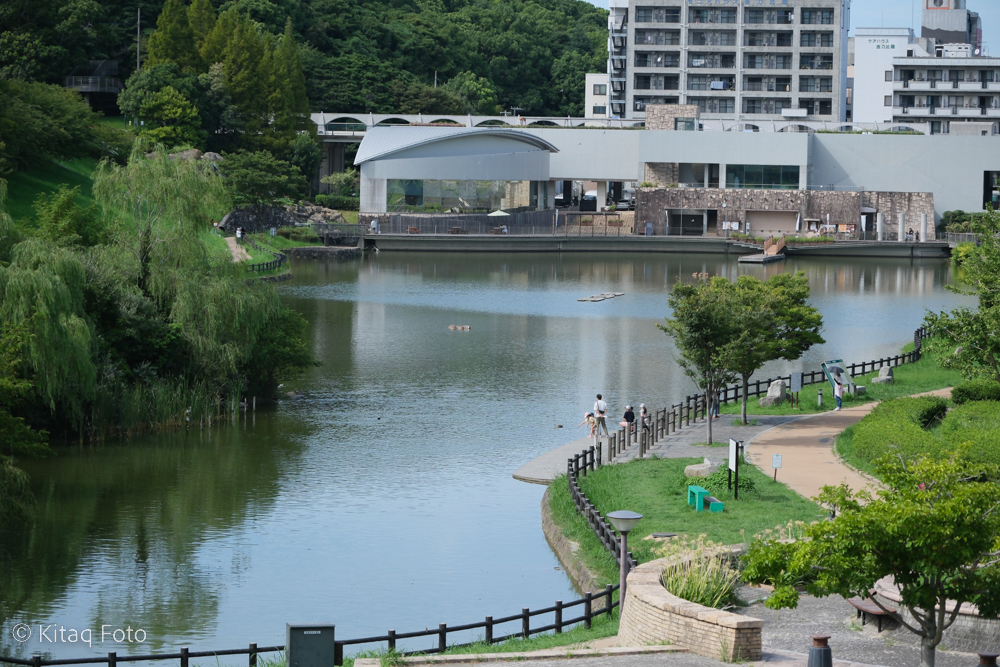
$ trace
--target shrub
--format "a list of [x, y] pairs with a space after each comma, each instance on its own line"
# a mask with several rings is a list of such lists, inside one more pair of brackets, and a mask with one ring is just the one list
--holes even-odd
[[881, 403], [864, 419], [855, 426], [853, 444], [856, 454], [864, 460], [872, 462], [893, 451], [898, 451], [908, 459], [920, 454], [926, 454], [937, 457], [943, 451], [945, 443], [925, 429], [945, 414], [947, 410], [947, 401], [937, 397], [920, 397], [916, 398], [901, 398]]
[[950, 411], [942, 423], [938, 433], [954, 449], [967, 443], [972, 445], [962, 453], [971, 460], [995, 465], [1000, 464], [1000, 404], [992, 400], [970, 401]]
[[689, 560], [665, 568], [661, 575], [661, 582], [669, 592], [681, 598], [707, 607], [718, 608], [725, 608], [737, 604], [736, 588], [740, 578], [740, 572], [731, 566], [727, 553], [710, 557], [703, 557], [698, 554], [692, 554]]
[[[714, 494], [718, 494], [729, 493], [728, 484], [728, 467], [725, 465], [703, 479], [700, 485], [707, 489]], [[741, 493], [756, 493], [756, 488], [755, 483], [751, 475], [740, 475], [738, 487]], [[742, 467], [750, 464], [744, 459], [740, 461]]]
[[316, 195], [315, 200], [318, 205], [337, 210], [358, 211], [360, 208], [360, 198], [356, 197], [332, 195]]
[[976, 244], [969, 242], [961, 242], [952, 251], [952, 262], [957, 266], [963, 265], [968, 258], [976, 251]]
[[1000, 401], [1000, 382], [990, 379], [983, 378], [965, 382], [953, 388], [951, 397], [953, 402], [960, 405], [972, 401]]
[[319, 241], [319, 235], [310, 227], [282, 227], [277, 230], [277, 234], [282, 237], [293, 241], [304, 242], [314, 242]]

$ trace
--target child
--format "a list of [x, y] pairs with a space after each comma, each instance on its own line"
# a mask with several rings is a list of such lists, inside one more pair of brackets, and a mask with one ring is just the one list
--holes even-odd
[[586, 412], [584, 419], [578, 426], [578, 428], [584, 424], [588, 424], [590, 428], [589, 436], [593, 437], [595, 433], [595, 429], [597, 424], [596, 419], [593, 412]]

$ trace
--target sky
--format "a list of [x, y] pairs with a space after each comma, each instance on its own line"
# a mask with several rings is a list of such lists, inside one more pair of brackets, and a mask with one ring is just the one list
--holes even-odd
[[[923, 0], [852, 0], [852, 35], [854, 27], [912, 27], [919, 37], [921, 10], [924, 4]], [[968, 9], [979, 13], [982, 17], [986, 47], [989, 55], [1000, 56], [1000, 0], [967, 0]], [[590, 0], [597, 6], [608, 7], [608, 0]]]

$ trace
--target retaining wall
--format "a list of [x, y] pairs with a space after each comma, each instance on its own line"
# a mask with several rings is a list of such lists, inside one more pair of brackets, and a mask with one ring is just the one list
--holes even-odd
[[619, 629], [619, 646], [639, 646], [669, 642], [696, 654], [726, 661], [742, 660], [753, 661], [762, 659], [762, 620], [702, 606], [670, 594], [661, 583], [661, 573], [664, 567], [676, 563], [677, 556], [645, 563], [632, 570], [627, 577], [627, 593]]
[[286, 254], [295, 259], [353, 259], [361, 256], [361, 250], [357, 247], [327, 246], [307, 246], [303, 247], [290, 248]]

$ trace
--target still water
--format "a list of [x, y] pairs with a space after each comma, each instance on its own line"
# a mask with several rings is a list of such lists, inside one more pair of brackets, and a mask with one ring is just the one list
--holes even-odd
[[[333, 622], [344, 638], [471, 622], [576, 597], [540, 531], [539, 505], [544, 488], [512, 480], [512, 471], [538, 454], [584, 435], [576, 426], [601, 391], [616, 415], [629, 403], [660, 407], [694, 391], [677, 367], [669, 339], [654, 326], [666, 315], [666, 294], [674, 283], [701, 272], [730, 277], [805, 270], [812, 287], [812, 301], [824, 314], [826, 344], [812, 349], [801, 362], [775, 364], [764, 373], [812, 368], [827, 358], [861, 361], [896, 353], [911, 337], [927, 309], [940, 310], [968, 300], [943, 289], [953, 279], [947, 261], [793, 260], [780, 265], [741, 266], [726, 257], [698, 255], [468, 255], [383, 253], [357, 262], [294, 262], [294, 279], [279, 287], [285, 301], [307, 317], [313, 350], [323, 365], [285, 387], [298, 395], [241, 419], [237, 426], [145, 437], [123, 444], [63, 449], [56, 458], [27, 464], [38, 500], [37, 524], [26, 551], [13, 562], [0, 564], [0, 653], [24, 656], [38, 650], [55, 657], [168, 650], [184, 645], [200, 650], [283, 643], [285, 622]], [[39, 625], [93, 630], [92, 647], [49, 631], [39, 639]], [[103, 628], [145, 630], [142, 645], [117, 642]], [[28, 622], [33, 637], [22, 645], [12, 641], [12, 628]], [[625, 296], [597, 303], [578, 302], [581, 297], [612, 290]], [[471, 326], [471, 331], [449, 331], [450, 324]]]

